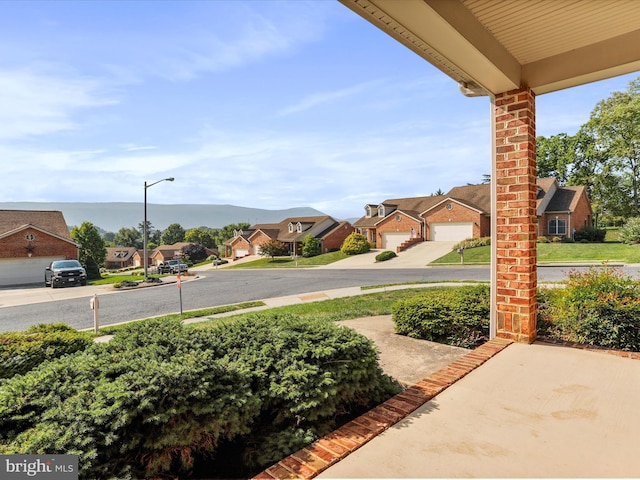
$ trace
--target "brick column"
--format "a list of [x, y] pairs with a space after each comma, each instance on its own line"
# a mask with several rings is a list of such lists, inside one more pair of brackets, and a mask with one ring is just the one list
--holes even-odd
[[495, 164], [496, 200], [495, 265], [495, 284], [496, 336], [526, 343], [532, 343], [536, 337], [537, 288], [536, 253], [537, 220], [536, 209], [536, 154], [535, 131], [535, 96], [527, 87], [495, 95], [495, 134], [496, 150]]

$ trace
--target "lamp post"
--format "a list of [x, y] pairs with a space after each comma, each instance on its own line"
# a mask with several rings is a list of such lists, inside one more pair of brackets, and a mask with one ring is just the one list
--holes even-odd
[[164, 181], [168, 181], [173, 182], [175, 177], [170, 177], [148, 184], [145, 180], [144, 187], [144, 212], [143, 235], [143, 250], [144, 260], [143, 258], [144, 266], [144, 281], [147, 282], [148, 280], [148, 261], [147, 244], [148, 240], [147, 215], [147, 189], [152, 186], [156, 184]]

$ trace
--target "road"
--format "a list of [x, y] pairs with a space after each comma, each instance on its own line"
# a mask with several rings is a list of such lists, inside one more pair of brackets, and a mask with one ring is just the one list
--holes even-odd
[[[466, 267], [387, 269], [312, 269], [210, 270], [200, 273], [199, 278], [182, 282], [182, 306], [184, 311], [256, 300], [348, 287], [423, 281], [471, 280], [488, 281], [490, 276], [489, 267]], [[100, 325], [107, 325], [180, 311], [180, 293], [175, 284], [164, 285], [100, 295]], [[77, 329], [91, 328], [93, 324], [93, 313], [89, 306], [89, 296], [13, 306], [0, 307], [0, 331], [22, 330], [39, 323], [65, 323]], [[566, 277], [568, 267], [543, 267], [538, 270], [539, 282], [557, 281]], [[638, 276], [638, 267], [624, 269], [627, 274]], [[84, 287], [70, 287], [79, 294]], [[29, 293], [38, 295], [38, 288]], [[0, 292], [1, 305], [3, 292]], [[46, 293], [45, 287], [39, 287]]]

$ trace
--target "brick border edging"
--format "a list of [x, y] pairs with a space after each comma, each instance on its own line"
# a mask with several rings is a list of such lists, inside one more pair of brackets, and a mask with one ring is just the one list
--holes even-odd
[[327, 435], [278, 462], [252, 478], [258, 480], [310, 479], [316, 476], [403, 419], [411, 413], [510, 345], [513, 341], [501, 338], [495, 338], [477, 348], [386, 401]]

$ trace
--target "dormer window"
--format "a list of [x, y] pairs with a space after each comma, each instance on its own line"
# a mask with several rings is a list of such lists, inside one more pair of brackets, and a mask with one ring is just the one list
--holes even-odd
[[384, 205], [379, 205], [378, 208], [378, 215], [379, 217], [383, 217], [385, 216], [385, 212]]
[[365, 208], [366, 217], [369, 218], [371, 218], [372, 214], [372, 210], [370, 205], [366, 205]]
[[302, 225], [299, 221], [296, 226], [296, 229], [298, 233], [301, 233], [302, 231]]
[[294, 224], [290, 223], [288, 225], [288, 231], [289, 233], [293, 233], [294, 229], [293, 225]]

